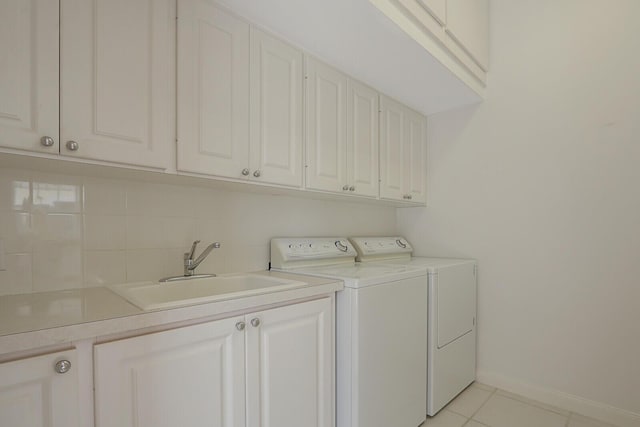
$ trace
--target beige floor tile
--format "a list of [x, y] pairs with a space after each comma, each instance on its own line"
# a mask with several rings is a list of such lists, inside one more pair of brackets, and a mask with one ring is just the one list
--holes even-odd
[[497, 389], [496, 394], [510, 398], [525, 403], [560, 414], [566, 416], [570, 416], [570, 411], [566, 410], [550, 405], [531, 399], [527, 398], [523, 396], [506, 391], [505, 390]]
[[492, 427], [565, 427], [568, 417], [554, 412], [497, 394], [494, 394], [482, 408], [474, 415], [473, 419], [477, 421]]
[[476, 381], [471, 384], [474, 386], [492, 392], [496, 390], [496, 388], [482, 383], [477, 381]]
[[461, 393], [451, 402], [446, 407], [447, 410], [460, 414], [466, 417], [470, 417], [489, 399], [492, 394], [492, 391], [488, 391], [473, 385], [471, 385]]
[[474, 420], [469, 420], [469, 422], [468, 423], [463, 426], [465, 427], [490, 427], [483, 424]]
[[613, 427], [609, 424], [607, 424], [594, 419], [575, 414], [571, 414], [569, 422], [568, 427]]
[[433, 417], [427, 417], [427, 420], [419, 427], [461, 427], [467, 422], [467, 418], [458, 414], [446, 410], [442, 410]]

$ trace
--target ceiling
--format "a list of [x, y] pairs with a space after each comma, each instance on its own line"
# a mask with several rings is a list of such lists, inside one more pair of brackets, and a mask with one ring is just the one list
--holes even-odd
[[427, 115], [481, 101], [480, 97], [391, 21], [367, 0], [221, 0], [220, 2], [239, 15], [286, 40], [384, 93]]

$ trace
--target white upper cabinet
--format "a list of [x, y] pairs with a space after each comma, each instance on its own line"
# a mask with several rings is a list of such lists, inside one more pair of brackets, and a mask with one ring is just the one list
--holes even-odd
[[378, 92], [352, 79], [335, 69], [311, 57], [307, 57], [306, 67], [307, 83], [306, 114], [307, 114], [306, 187], [312, 189], [374, 197], [378, 196]]
[[302, 51], [264, 32], [252, 27], [250, 41], [250, 176], [259, 182], [298, 187], [302, 187], [303, 111], [303, 56]]
[[301, 51], [257, 29], [252, 28], [250, 24], [209, 0], [178, 0], [178, 130], [177, 169], [181, 171], [233, 179], [295, 187], [302, 187], [302, 101], [303, 83]]
[[380, 134], [380, 198], [398, 200], [422, 204], [426, 203], [426, 118], [418, 113], [399, 103], [385, 96], [380, 96], [381, 113]]
[[379, 140], [379, 120], [378, 93], [369, 87], [350, 78], [347, 87], [347, 174], [350, 191], [359, 195], [377, 197], [379, 186], [379, 158], [378, 154]]
[[164, 169], [169, 167], [174, 137], [174, 71], [175, 0], [67, 0], [55, 1], [41, 0], [29, 1], [8, 0], [0, 2], [0, 123], [0, 146], [37, 152], [132, 165]]
[[18, 0], [2, 0], [0, 4], [0, 146], [25, 150], [58, 154], [58, 112], [59, 26], [59, 9], [57, 1], [45, 0], [30, 1]]
[[306, 131], [306, 188], [335, 192], [348, 192], [349, 186], [346, 170], [347, 166], [347, 128], [346, 124], [347, 100], [347, 76], [327, 65], [307, 55], [306, 60], [307, 90], [306, 105], [307, 122]]
[[[39, 356], [0, 364], [0, 422], [1, 426], [22, 427], [80, 427], [80, 417], [78, 367], [76, 349]], [[56, 365], [63, 361], [70, 365]]]
[[489, 0], [447, 0], [447, 8], [446, 31], [472, 58], [485, 72], [488, 71], [489, 63], [489, 48], [488, 44], [489, 34], [488, 26], [489, 18]]
[[249, 169], [249, 24], [233, 15], [205, 0], [179, 0], [178, 5], [178, 129], [177, 168], [182, 171], [227, 177], [244, 178], [242, 171]]

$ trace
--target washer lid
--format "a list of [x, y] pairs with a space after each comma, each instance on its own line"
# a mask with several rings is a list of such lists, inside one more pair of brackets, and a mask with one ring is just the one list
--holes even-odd
[[391, 265], [363, 264], [357, 263], [350, 265], [333, 265], [317, 267], [312, 267], [289, 270], [291, 273], [338, 279], [344, 281], [345, 287], [350, 288], [360, 288], [409, 278], [425, 276], [427, 271], [422, 267], [416, 267], [404, 265]]

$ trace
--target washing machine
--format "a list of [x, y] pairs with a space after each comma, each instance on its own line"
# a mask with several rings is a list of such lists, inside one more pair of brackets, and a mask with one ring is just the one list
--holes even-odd
[[425, 268], [427, 274], [428, 300], [427, 373], [427, 414], [433, 416], [457, 395], [475, 380], [476, 368], [476, 290], [477, 264], [475, 260], [467, 259], [412, 257], [412, 248], [408, 241], [401, 237], [356, 237], [350, 239], [358, 254], [357, 261], [369, 265], [401, 265]]
[[271, 240], [271, 270], [336, 279], [344, 281], [344, 290], [336, 294], [336, 427], [417, 427], [426, 419], [426, 366], [424, 361], [427, 356], [427, 297], [426, 272], [424, 268], [405, 265], [380, 265], [355, 263], [356, 252], [347, 238], [277, 238]]

